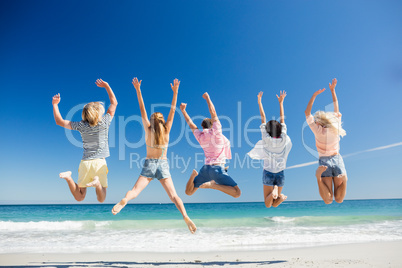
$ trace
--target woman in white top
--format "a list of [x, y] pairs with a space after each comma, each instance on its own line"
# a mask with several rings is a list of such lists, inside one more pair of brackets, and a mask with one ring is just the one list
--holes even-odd
[[280, 206], [279, 205], [288, 197], [281, 193], [285, 181], [284, 172], [288, 155], [292, 146], [291, 140], [287, 134], [287, 129], [284, 118], [284, 113], [283, 102], [286, 95], [285, 91], [281, 91], [280, 96], [276, 95], [280, 105], [280, 122], [273, 120], [266, 122], [266, 118], [261, 99], [262, 99], [263, 92], [258, 93], [258, 101], [261, 118], [262, 123], [260, 127], [261, 128], [262, 138], [248, 154], [251, 158], [264, 160], [263, 178], [262, 178], [264, 190], [264, 201], [267, 208]]

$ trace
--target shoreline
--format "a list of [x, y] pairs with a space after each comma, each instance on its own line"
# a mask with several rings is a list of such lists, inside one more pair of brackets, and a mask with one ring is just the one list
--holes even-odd
[[344, 244], [286, 249], [246, 251], [196, 252], [136, 252], [62, 253], [6, 253], [0, 254], [0, 267], [120, 267], [218, 267], [323, 267], [402, 267], [402, 240], [398, 241], [374, 242], [350, 244]]
[[[5, 206], [20, 206], [30, 205], [34, 206], [49, 205], [76, 205], [80, 206], [85, 205], [109, 205], [113, 206], [120, 200], [116, 200], [116, 202], [108, 202], [100, 203], [96, 201], [85, 201], [77, 203], [70, 201], [60, 201], [55, 203], [51, 203], [36, 201], [26, 201], [22, 202], [6, 203], [9, 201], [0, 200], [0, 206], [4, 205]], [[264, 204], [264, 201], [258, 200], [254, 201], [228, 201], [206, 202], [184, 202], [184, 204], [219, 204], [242, 203], [259, 203]], [[344, 199], [344, 201], [358, 201], [381, 200], [398, 200], [402, 199], [401, 197], [393, 197], [389, 198], [364, 198], [348, 199]], [[127, 205], [175, 205], [169, 201], [161, 203], [162, 202], [154, 202], [134, 203], [130, 203]], [[324, 202], [320, 199], [302, 200], [292, 200], [287, 199], [286, 202]]]

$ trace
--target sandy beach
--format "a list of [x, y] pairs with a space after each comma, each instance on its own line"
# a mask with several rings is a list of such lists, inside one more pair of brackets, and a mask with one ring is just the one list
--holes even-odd
[[260, 251], [207, 252], [173, 253], [130, 252], [112, 253], [103, 252], [95, 253], [57, 253], [40, 253], [0, 254], [0, 267], [192, 267], [196, 268], [201, 267], [402, 267], [402, 240], [392, 242], [375, 242], [360, 244], [351, 244], [330, 246], [310, 247], [282, 250]]

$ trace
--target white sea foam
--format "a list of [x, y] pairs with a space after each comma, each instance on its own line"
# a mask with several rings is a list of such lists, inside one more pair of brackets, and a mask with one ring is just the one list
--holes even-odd
[[[23, 252], [72, 252], [95, 251], [99, 252], [106, 251], [110, 252], [117, 251], [150, 251], [154, 252], [189, 251], [217, 251], [232, 250], [277, 249], [308, 246], [375, 241], [387, 241], [402, 240], [402, 220], [385, 221], [367, 224], [356, 224], [341, 226], [301, 226], [294, 224], [299, 218], [274, 217], [268, 219], [274, 223], [268, 226], [250, 227], [201, 227], [206, 224], [202, 220], [194, 221], [200, 225], [195, 235], [190, 234], [182, 220], [173, 223], [179, 227], [169, 228], [129, 228], [130, 224], [138, 225], [138, 221], [79, 221], [49, 222], [0, 222], [0, 253]], [[163, 227], [164, 222], [158, 221], [159, 226]]]

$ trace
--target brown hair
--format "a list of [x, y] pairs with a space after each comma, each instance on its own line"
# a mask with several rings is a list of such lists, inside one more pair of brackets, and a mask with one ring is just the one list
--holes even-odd
[[211, 128], [213, 124], [210, 118], [207, 118], [203, 120], [201, 124], [201, 125], [203, 128], [204, 129], [209, 129]]
[[157, 147], [161, 145], [164, 145], [164, 139], [163, 135], [167, 129], [166, 126], [166, 124], [164, 118], [162, 114], [158, 112], [156, 112], [151, 115], [150, 126], [150, 127], [154, 134], [154, 143], [156, 146]]
[[82, 119], [87, 122], [88, 122], [91, 127], [92, 127], [96, 126], [101, 119], [103, 114], [105, 111], [104, 107], [103, 106], [100, 102], [90, 102], [84, 106], [82, 113]]

